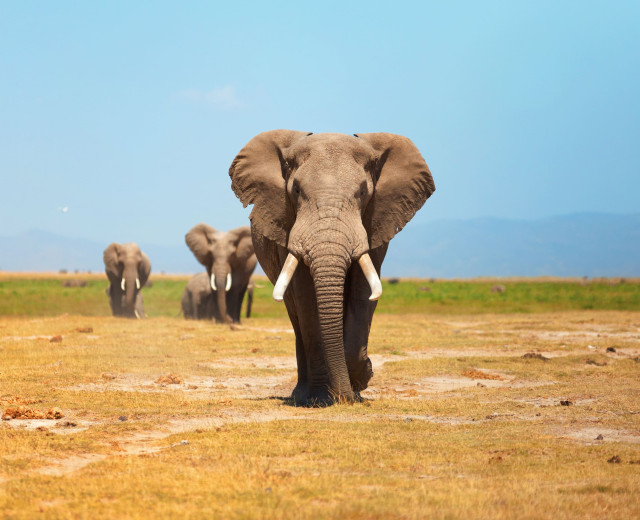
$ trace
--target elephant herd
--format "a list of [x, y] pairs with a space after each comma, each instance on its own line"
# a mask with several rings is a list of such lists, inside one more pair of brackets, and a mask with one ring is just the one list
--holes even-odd
[[[253, 248], [250, 227], [244, 226], [225, 232], [216, 230], [204, 222], [194, 227], [186, 234], [185, 241], [197, 260], [206, 268], [206, 272], [202, 272], [192, 277], [186, 285], [181, 301], [182, 311], [186, 319], [215, 320], [220, 323], [227, 322], [240, 323], [241, 306], [246, 292], [248, 291], [247, 317], [250, 317], [253, 294], [253, 286], [251, 276], [257, 263]], [[136, 243], [128, 243], [124, 244], [112, 243], [105, 250], [103, 256], [106, 273], [110, 283], [107, 292], [113, 315], [132, 318], [145, 318], [142, 290], [148, 279], [151, 269], [149, 258], [140, 249]]]
[[[388, 133], [342, 134], [275, 130], [261, 133], [248, 142], [236, 156], [229, 169], [232, 190], [245, 207], [252, 203], [251, 226], [220, 233], [205, 224], [196, 225], [186, 236], [186, 243], [206, 270], [189, 281], [182, 300], [185, 317], [197, 318], [214, 316], [218, 321], [239, 321], [241, 304], [257, 259], [274, 287], [273, 298], [284, 303], [294, 331], [298, 379], [291, 398], [298, 404], [314, 405], [357, 401], [373, 375], [372, 365], [367, 352], [372, 317], [382, 290], [380, 271], [390, 241], [413, 217], [436, 189], [430, 170], [416, 146], [406, 137]], [[149, 260], [134, 244], [112, 245], [105, 252], [105, 264], [111, 285], [108, 290], [113, 314], [143, 317], [141, 289], [150, 272]]]

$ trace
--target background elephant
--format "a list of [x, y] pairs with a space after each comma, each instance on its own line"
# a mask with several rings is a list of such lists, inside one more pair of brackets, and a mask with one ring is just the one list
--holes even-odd
[[[212, 290], [210, 280], [208, 273], [202, 272], [192, 277], [188, 282], [183, 293], [181, 304], [184, 316], [187, 319], [211, 320], [214, 316], [214, 310], [216, 303], [214, 296], [215, 292]], [[254, 283], [251, 279], [247, 288], [247, 302], [246, 317], [250, 318], [253, 297]]]
[[417, 148], [406, 137], [385, 133], [373, 133], [350, 136], [342, 134], [319, 134], [282, 130], [261, 133], [251, 140], [234, 159], [229, 171], [233, 190], [244, 205], [252, 204], [251, 228], [255, 252], [266, 274], [275, 285], [273, 298], [284, 299], [295, 333], [298, 381], [292, 395], [296, 402], [304, 404], [329, 403], [339, 400], [354, 401], [367, 385], [373, 373], [367, 350], [371, 321], [381, 289], [379, 274], [389, 241], [401, 230], [434, 191], [435, 187], [430, 171]]
[[141, 290], [147, 282], [151, 271], [151, 265], [148, 257], [141, 251], [136, 243], [128, 243], [124, 244], [112, 243], [105, 249], [103, 255], [105, 270], [110, 283], [107, 292], [113, 315], [134, 318], [146, 318]]
[[209, 275], [205, 272], [194, 275], [188, 282], [183, 293], [181, 304], [185, 319], [192, 319], [209, 320], [213, 319], [214, 313], [213, 307], [214, 305], [214, 294], [211, 288]]
[[237, 323], [240, 321], [241, 305], [257, 261], [252, 244], [250, 228], [245, 226], [234, 229], [227, 232], [217, 231], [209, 225], [202, 223], [192, 228], [185, 236], [186, 243], [199, 262], [206, 267], [211, 290], [215, 293], [214, 297], [213, 314], [217, 322], [224, 322], [230, 320]]

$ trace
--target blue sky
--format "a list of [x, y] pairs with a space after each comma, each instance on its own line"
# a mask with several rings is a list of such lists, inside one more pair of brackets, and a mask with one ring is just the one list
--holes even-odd
[[105, 242], [181, 244], [186, 231], [202, 220], [222, 230], [246, 224], [248, 213], [231, 192], [227, 169], [239, 149], [258, 132], [278, 128], [349, 133], [387, 131], [412, 138], [432, 169], [438, 191], [413, 220], [418, 223], [485, 216], [531, 219], [576, 212], [640, 212], [640, 3], [571, 1], [437, 2], [226, 2], [222, 8], [212, 2], [61, 2], [0, 1], [0, 167], [3, 197], [0, 207], [0, 235], [15, 235], [32, 228]]

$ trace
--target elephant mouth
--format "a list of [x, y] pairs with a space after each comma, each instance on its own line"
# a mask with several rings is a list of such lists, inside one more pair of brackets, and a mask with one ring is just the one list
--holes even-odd
[[[229, 291], [231, 287], [232, 281], [231, 273], [228, 273], [226, 279], [225, 288], [225, 292]], [[211, 288], [213, 291], [217, 291], [216, 281], [214, 272], [211, 274], [210, 283]]]
[[[122, 277], [120, 286], [122, 291], [124, 292], [126, 287], [126, 282], [124, 277]], [[141, 287], [140, 280], [139, 278], [136, 278], [135, 283], [136, 289], [139, 290], [140, 290]]]
[[[289, 253], [274, 287], [273, 298], [276, 301], [282, 301], [286, 290], [297, 268], [299, 261], [293, 253]], [[371, 289], [371, 293], [369, 300], [374, 301], [378, 300], [382, 293], [382, 284], [368, 253], [364, 253], [359, 259], [358, 262], [367, 280]]]

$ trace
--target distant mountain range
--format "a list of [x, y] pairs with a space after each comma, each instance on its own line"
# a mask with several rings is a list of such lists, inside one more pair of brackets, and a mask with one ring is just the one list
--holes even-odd
[[[546, 219], [528, 221], [493, 218], [482, 218], [458, 221], [446, 220], [417, 225], [410, 224], [392, 240], [383, 269], [383, 276], [444, 278], [490, 276], [539, 276], [640, 277], [640, 215], [574, 214]], [[32, 230], [18, 236], [0, 238], [0, 270], [13, 271], [103, 271], [102, 252], [108, 244], [65, 237], [38, 230]], [[194, 273], [203, 270], [185, 245], [165, 246], [139, 243], [151, 259], [154, 272], [179, 273]]]

